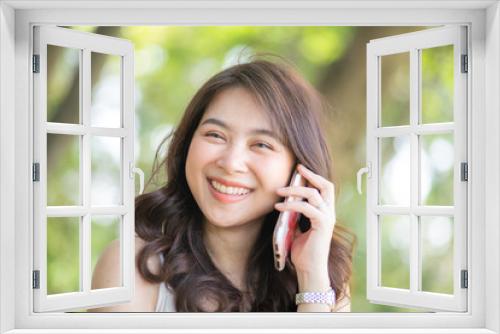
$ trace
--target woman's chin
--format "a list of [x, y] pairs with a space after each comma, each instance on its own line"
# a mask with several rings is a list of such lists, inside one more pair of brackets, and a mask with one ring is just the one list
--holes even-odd
[[250, 224], [255, 224], [259, 221], [261, 221], [261, 219], [246, 219], [236, 218], [232, 219], [232, 218], [226, 215], [222, 217], [217, 217], [207, 218], [206, 221], [210, 224], [215, 227], [222, 228], [235, 228], [244, 226]]

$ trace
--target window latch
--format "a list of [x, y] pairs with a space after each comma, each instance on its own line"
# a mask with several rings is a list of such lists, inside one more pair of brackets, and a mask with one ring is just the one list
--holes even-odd
[[367, 174], [367, 178], [370, 178], [371, 176], [371, 164], [372, 163], [368, 162], [366, 167], [364, 167], [358, 170], [357, 175], [357, 190], [359, 194], [362, 194], [362, 188], [361, 190], [362, 182], [362, 175], [366, 173]]
[[138, 174], [139, 176], [139, 185], [140, 183], [139, 190], [139, 194], [142, 194], [144, 190], [144, 173], [140, 168], [136, 167], [135, 167], [133, 162], [129, 162], [129, 177], [132, 179], [134, 179], [134, 174]]

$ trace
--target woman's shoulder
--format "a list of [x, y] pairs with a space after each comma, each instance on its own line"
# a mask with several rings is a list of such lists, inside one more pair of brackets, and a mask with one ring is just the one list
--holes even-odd
[[[155, 312], [156, 302], [158, 297], [159, 283], [152, 283], [145, 280], [136, 268], [135, 273], [135, 278], [134, 293], [131, 302], [107, 307], [103, 307], [89, 310], [89, 312]], [[100, 257], [93, 272], [92, 283], [92, 289], [97, 289], [104, 288], [121, 286], [120, 245], [119, 240], [115, 240], [108, 246]], [[151, 257], [148, 261], [148, 266], [152, 272], [158, 272], [160, 265], [160, 261], [158, 257]], [[135, 254], [136, 258], [141, 249], [146, 245], [146, 241], [137, 236], [135, 238]]]

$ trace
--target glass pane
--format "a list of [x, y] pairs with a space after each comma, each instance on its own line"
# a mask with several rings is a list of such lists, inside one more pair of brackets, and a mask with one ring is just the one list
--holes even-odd
[[79, 69], [81, 49], [66, 48], [52, 45], [47, 45], [47, 122], [54, 122], [78, 124], [81, 122], [79, 104], [80, 106], [80, 78]]
[[47, 220], [47, 294], [53, 294], [80, 291], [79, 269], [80, 265], [79, 246], [80, 248], [79, 227], [80, 217], [49, 217]]
[[108, 127], [118, 128], [121, 127], [121, 56], [101, 54], [102, 53], [91, 52], [92, 73], [91, 82], [92, 87], [91, 92], [91, 126]]
[[421, 109], [422, 113], [422, 123], [449, 122], [453, 122], [454, 73], [454, 64], [453, 45], [439, 47], [426, 49], [421, 50], [422, 100], [422, 105]]
[[380, 229], [381, 257], [381, 286], [398, 288], [409, 289], [410, 285], [409, 262], [410, 236], [410, 221], [408, 216], [398, 215], [385, 215], [379, 217]]
[[453, 142], [453, 134], [437, 134], [435, 135], [424, 135], [420, 136], [421, 156], [421, 205], [454, 205], [453, 182], [454, 149]]
[[402, 136], [398, 137], [379, 138], [380, 152], [380, 199], [379, 203], [383, 205], [404, 205], [409, 206], [410, 202], [410, 140], [409, 136]]
[[381, 67], [381, 123], [383, 127], [386, 126], [409, 125], [410, 95], [410, 61], [409, 52], [384, 56], [380, 57]]
[[92, 205], [101, 205], [122, 204], [121, 193], [121, 138], [113, 137], [106, 137], [94, 136], [91, 140], [92, 182], [91, 201]]
[[453, 294], [453, 222], [451, 217], [420, 217], [422, 269], [422, 290], [426, 291], [442, 293]]
[[47, 206], [77, 205], [81, 205], [80, 186], [80, 137], [72, 135], [52, 134], [47, 134]]
[[[108, 246], [110, 246], [111, 242], [115, 240], [119, 243], [120, 241], [120, 216], [115, 216], [107, 215], [105, 216], [93, 216], [91, 222], [91, 250], [92, 272], [93, 272], [100, 257]], [[120, 257], [118, 257], [113, 265], [117, 268], [117, 272], [121, 272], [121, 264]], [[110, 285], [105, 287], [114, 287], [121, 286], [121, 280], [117, 285]]]

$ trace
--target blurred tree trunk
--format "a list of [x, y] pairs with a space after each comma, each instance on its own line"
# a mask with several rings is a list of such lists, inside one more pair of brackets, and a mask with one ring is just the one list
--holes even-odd
[[[341, 60], [335, 63], [326, 70], [319, 82], [318, 89], [328, 98], [328, 102], [332, 107], [328, 120], [328, 129], [327, 133], [334, 160], [333, 169], [335, 181], [341, 179], [355, 183], [355, 176], [358, 169], [364, 166], [366, 159], [366, 53], [366, 45], [370, 40], [424, 29], [424, 27], [357, 27], [354, 37], [348, 49]], [[391, 66], [398, 66], [392, 61]], [[383, 81], [391, 79], [386, 77]]]
[[[79, 100], [80, 90], [79, 84], [80, 84], [79, 72], [78, 68], [74, 73], [68, 73], [72, 76], [71, 87], [66, 95], [58, 106], [51, 119], [56, 119], [61, 122], [79, 124], [78, 113], [69, 111], [68, 109], [75, 105], [79, 104], [74, 102]], [[54, 162], [50, 166], [57, 166], [58, 163], [54, 160], [64, 155], [68, 145], [72, 141], [64, 140], [60, 140], [61, 137], [48, 136], [47, 141], [47, 147], [51, 149], [47, 151], [47, 158], [48, 164], [50, 161]], [[98, 82], [101, 75], [102, 69], [106, 60], [106, 55], [95, 54], [92, 59], [91, 70], [91, 77], [92, 84]], [[99, 26], [94, 32], [96, 34], [120, 37], [120, 33], [121, 27], [117, 26]], [[52, 58], [48, 60], [51, 64], [57, 63], [63, 55], [62, 52], [56, 52]], [[52, 77], [49, 72], [47, 78]], [[49, 67], [54, 69], [54, 65]], [[63, 48], [55, 48], [59, 49]]]

